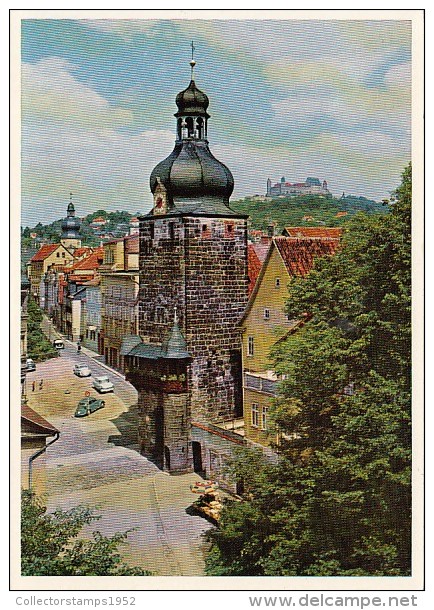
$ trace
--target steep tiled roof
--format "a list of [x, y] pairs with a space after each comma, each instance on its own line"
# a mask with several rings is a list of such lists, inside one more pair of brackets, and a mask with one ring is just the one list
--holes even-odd
[[21, 406], [21, 419], [31, 424], [40, 430], [40, 432], [49, 435], [53, 435], [59, 431], [55, 427], [27, 405], [22, 403]]
[[342, 234], [342, 229], [337, 227], [333, 227], [329, 228], [325, 227], [284, 227], [283, 235], [290, 237], [301, 238], [299, 237], [316, 238], [330, 238], [339, 239]]
[[42, 246], [30, 260], [30, 262], [37, 262], [45, 260], [48, 256], [52, 254], [60, 245], [61, 244], [47, 244]]
[[87, 254], [90, 254], [93, 250], [91, 247], [87, 246], [82, 246], [84, 247], [76, 248], [73, 253], [75, 259], [76, 258], [80, 258]]
[[339, 246], [340, 240], [328, 238], [324, 239], [314, 238], [310, 239], [303, 237], [299, 239], [290, 237], [281, 236], [274, 238], [274, 242], [283, 260], [288, 272], [291, 276], [298, 275], [304, 276], [312, 269], [315, 258], [327, 255], [333, 255]]
[[248, 244], [248, 275], [249, 279], [248, 294], [250, 295], [253, 290], [261, 269], [261, 262], [256, 252], [255, 248], [253, 244]]
[[104, 256], [104, 251], [102, 247], [95, 249], [89, 256], [75, 263], [71, 268], [73, 271], [80, 270], [94, 270], [98, 268], [102, 263]]

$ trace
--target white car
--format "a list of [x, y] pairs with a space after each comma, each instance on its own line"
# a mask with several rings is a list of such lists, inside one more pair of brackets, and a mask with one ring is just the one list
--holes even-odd
[[93, 382], [92, 386], [99, 392], [101, 393], [114, 391], [114, 386], [112, 382], [110, 380], [108, 376], [103, 376], [101, 377], [96, 377]]
[[79, 364], [75, 365], [73, 370], [74, 374], [78, 376], [79, 377], [87, 377], [91, 376], [91, 371], [89, 367], [87, 365], [83, 364]]
[[26, 368], [28, 372], [35, 371], [36, 369], [36, 365], [33, 359], [29, 358], [26, 361]]

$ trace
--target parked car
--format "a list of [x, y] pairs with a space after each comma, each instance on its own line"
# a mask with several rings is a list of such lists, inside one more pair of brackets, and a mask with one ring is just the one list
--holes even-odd
[[57, 350], [64, 349], [64, 342], [61, 340], [54, 340], [53, 343], [53, 348], [54, 346]]
[[93, 386], [97, 391], [101, 393], [114, 391], [114, 386], [113, 384], [110, 380], [108, 376], [102, 376], [100, 377], [96, 377], [93, 382]]
[[90, 368], [85, 364], [77, 364], [74, 366], [73, 373], [79, 377], [88, 377], [92, 375]]
[[104, 407], [106, 403], [102, 400], [97, 398], [91, 397], [85, 397], [79, 401], [75, 413], [75, 417], [83, 417], [89, 415], [94, 412]]
[[28, 372], [37, 370], [36, 369], [36, 365], [32, 358], [28, 358], [26, 361], [26, 368]]

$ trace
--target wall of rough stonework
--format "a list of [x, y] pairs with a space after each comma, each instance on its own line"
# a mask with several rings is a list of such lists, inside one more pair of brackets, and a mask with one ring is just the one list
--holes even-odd
[[[165, 469], [170, 471], [173, 474], [179, 474], [193, 471], [193, 460], [191, 440], [191, 424], [189, 404], [189, 395], [186, 393], [178, 394], [163, 394], [164, 419]], [[167, 460], [168, 455], [167, 451], [169, 451], [170, 461], [170, 465]]]
[[[127, 358], [127, 380], [138, 389], [138, 413], [139, 417], [138, 438], [141, 453], [156, 464], [159, 468], [169, 471], [173, 474], [191, 472], [193, 468], [193, 460], [191, 438], [190, 395], [185, 379], [186, 363], [182, 367], [178, 361], [168, 361], [164, 363], [142, 359], [139, 368], [133, 366], [131, 359]], [[183, 381], [179, 381], [179, 371], [182, 370]], [[172, 377], [178, 377], [174, 381]]]
[[168, 217], [154, 218], [141, 221], [140, 238], [140, 278], [139, 333], [145, 341], [160, 342], [164, 340], [173, 324], [174, 307], [176, 306], [179, 322], [187, 343], [187, 347], [193, 358], [189, 375], [192, 417], [198, 421], [214, 421], [231, 418], [242, 411], [241, 343], [238, 325], [247, 304], [248, 288], [247, 261], [247, 229], [245, 220], [233, 218]]
[[148, 458], [162, 470], [164, 466], [164, 445], [163, 404], [163, 396], [160, 391], [152, 389], [141, 384], [141, 380], [127, 375], [127, 379], [138, 389], [138, 414], [139, 418], [138, 433], [139, 446], [141, 454]]
[[[173, 325], [175, 305], [177, 308], [178, 318], [182, 327], [184, 320], [185, 294], [184, 283], [184, 227], [180, 218], [170, 220], [164, 219], [157, 219], [146, 222], [141, 221], [140, 238], [139, 270], [140, 277], [139, 306], [139, 333], [145, 341], [153, 343], [162, 343]], [[169, 238], [172, 230], [174, 238]]]

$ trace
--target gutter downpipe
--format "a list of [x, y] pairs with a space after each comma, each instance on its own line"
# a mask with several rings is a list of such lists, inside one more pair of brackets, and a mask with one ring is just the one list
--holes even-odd
[[32, 469], [33, 461], [47, 450], [47, 448], [59, 439], [60, 433], [61, 432], [56, 432], [55, 434], [55, 438], [34, 454], [29, 458], [29, 464], [28, 487], [30, 491], [32, 487]]

